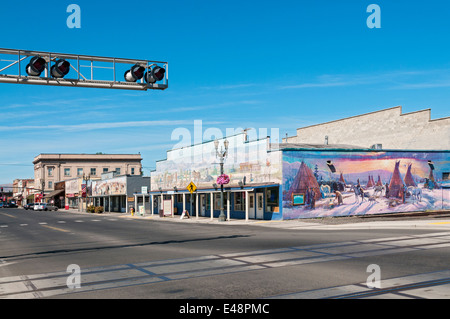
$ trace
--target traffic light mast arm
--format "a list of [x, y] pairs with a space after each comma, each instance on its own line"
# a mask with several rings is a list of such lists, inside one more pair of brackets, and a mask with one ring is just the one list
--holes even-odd
[[[168, 63], [161, 61], [152, 61], [146, 60], [82, 55], [37, 51], [8, 49], [0, 48], [0, 62], [13, 62], [6, 66], [0, 69], [0, 82], [7, 83], [64, 86], [66, 86], [118, 89], [137, 90], [144, 90], [153, 89], [164, 90], [168, 88]], [[125, 74], [129, 73], [134, 67], [140, 68], [137, 73], [137, 77], [135, 73], [125, 77], [124, 81], [118, 81], [116, 74], [123, 67], [130, 69]], [[102, 74], [100, 78], [96, 73], [94, 77], [94, 69], [109, 69], [113, 71], [106, 74]], [[80, 68], [83, 67], [90, 68], [91, 74], [90, 78], [82, 74]], [[25, 68], [26, 72], [22, 72], [21, 62], [31, 57], [31, 59]], [[76, 78], [64, 78], [66, 75], [70, 77], [69, 71], [72, 69], [76, 72]], [[88, 61], [90, 65], [81, 65], [79, 61]], [[15, 68], [11, 68], [18, 64], [18, 72], [14, 72]], [[94, 65], [97, 61], [107, 65]], [[13, 61], [10, 56], [18, 57]], [[8, 69], [8, 73], [1, 73]], [[39, 76], [45, 71], [44, 76]], [[142, 70], [146, 71], [144, 75]], [[7, 55], [5, 59], [3, 55]]]

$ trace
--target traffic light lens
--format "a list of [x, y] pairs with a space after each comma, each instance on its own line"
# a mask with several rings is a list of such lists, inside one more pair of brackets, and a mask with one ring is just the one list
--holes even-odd
[[70, 64], [68, 61], [61, 59], [57, 61], [56, 62], [51, 68], [51, 75], [56, 78], [62, 78], [66, 75], [67, 75], [70, 69]]
[[26, 67], [26, 71], [28, 75], [35, 76], [39, 76], [45, 68], [45, 61], [42, 57], [38, 56], [36, 56], [31, 59], [29, 64]]
[[155, 66], [154, 68], [147, 73], [145, 77], [147, 82], [150, 83], [155, 83], [156, 81], [160, 81], [164, 78], [165, 70], [165, 69], [158, 66]]

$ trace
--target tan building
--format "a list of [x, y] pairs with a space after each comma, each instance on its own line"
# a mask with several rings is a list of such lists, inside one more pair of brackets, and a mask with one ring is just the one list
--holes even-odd
[[303, 144], [339, 144], [354, 145], [367, 148], [397, 149], [414, 150], [450, 150], [450, 117], [435, 119], [431, 119], [431, 110], [427, 109], [403, 114], [401, 106], [395, 107], [315, 125], [299, 128], [297, 130], [297, 135], [282, 140], [285, 142]]
[[27, 197], [35, 193], [34, 186], [34, 180], [32, 179], [15, 179], [13, 182], [13, 197], [16, 202], [20, 207], [26, 203], [27, 203]]
[[81, 178], [85, 175], [89, 175], [91, 180], [100, 179], [102, 173], [114, 171], [121, 175], [141, 175], [142, 167], [142, 158], [140, 154], [40, 154], [33, 159], [34, 166], [35, 188], [42, 190], [42, 185], [45, 193], [52, 192], [55, 188], [55, 183], [76, 178]]

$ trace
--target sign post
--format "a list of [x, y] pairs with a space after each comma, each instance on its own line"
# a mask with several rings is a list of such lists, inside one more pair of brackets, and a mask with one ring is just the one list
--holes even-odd
[[189, 185], [187, 187], [188, 191], [189, 189], [190, 195], [190, 211], [192, 214], [193, 206], [193, 195], [194, 193], [197, 189], [196, 185], [191, 181]]

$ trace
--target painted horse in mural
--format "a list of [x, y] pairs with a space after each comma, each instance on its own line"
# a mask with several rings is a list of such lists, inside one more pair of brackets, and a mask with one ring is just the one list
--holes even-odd
[[361, 197], [361, 203], [364, 202], [364, 197], [368, 197], [368, 193], [367, 195], [362, 188], [363, 187], [353, 186], [352, 186], [351, 190], [354, 192], [355, 196], [355, 202], [359, 203], [359, 197]]
[[322, 197], [323, 198], [327, 198], [331, 196], [331, 187], [329, 185], [323, 184], [320, 186], [320, 190]]
[[416, 199], [420, 202], [422, 198], [422, 190], [418, 187], [411, 186], [407, 188], [407, 191], [410, 193], [411, 197], [413, 200]]
[[381, 196], [383, 191], [385, 191], [385, 186], [383, 185], [376, 185], [378, 186], [374, 186], [374, 189], [373, 196]]

